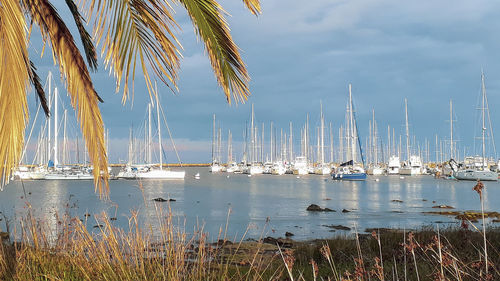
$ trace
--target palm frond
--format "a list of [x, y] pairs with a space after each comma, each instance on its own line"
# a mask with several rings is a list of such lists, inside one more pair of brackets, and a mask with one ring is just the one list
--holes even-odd
[[32, 61], [30, 61], [30, 65], [29, 78], [31, 83], [34, 87], [37, 94], [38, 99], [41, 104], [43, 109], [46, 116], [47, 117], [49, 117], [50, 113], [47, 102], [46, 96], [42, 86], [41, 81], [36, 71], [36, 67]]
[[0, 66], [2, 70], [0, 73], [0, 176], [1, 180], [0, 189], [8, 182], [12, 169], [16, 167], [21, 156], [24, 140], [24, 133], [28, 118], [26, 93], [29, 79], [29, 67], [27, 49], [27, 41], [26, 34], [27, 28], [24, 15], [18, 0], [3, 0], [0, 6]]
[[261, 9], [260, 2], [259, 0], [243, 0], [243, 1], [246, 6], [252, 13], [253, 14], [257, 16], [257, 15], [261, 13]]
[[91, 37], [85, 28], [83, 24], [85, 20], [81, 15], [76, 5], [73, 0], [66, 0], [66, 3], [73, 16], [76, 25], [81, 38], [82, 44], [84, 48], [86, 56], [87, 61], [91, 70], [96, 71], [98, 66], [97, 62], [97, 58], [95, 48], [93, 43]]
[[108, 162], [104, 142], [103, 123], [99, 109], [98, 104], [101, 100], [94, 88], [88, 71], [83, 58], [75, 44], [72, 36], [68, 29], [51, 4], [46, 0], [23, 0], [25, 6], [34, 22], [40, 26], [42, 34], [45, 40], [50, 39], [53, 55], [59, 66], [61, 74], [63, 74], [67, 89], [70, 95], [72, 105], [77, 112], [77, 117], [80, 123], [81, 129], [85, 138], [90, 159], [93, 165], [95, 188], [99, 195], [107, 197], [109, 193], [108, 176]]
[[135, 79], [136, 62], [139, 60], [150, 95], [154, 93], [150, 75], [150, 70], [164, 83], [172, 88], [176, 88], [177, 73], [179, 66], [179, 48], [182, 48], [171, 29], [178, 28], [172, 15], [172, 8], [165, 1], [145, 0], [89, 0], [83, 2], [84, 9], [90, 11], [89, 19], [94, 21], [95, 27], [94, 31], [97, 45], [102, 44], [102, 52], [104, 56], [106, 68], [112, 68], [117, 82], [116, 89], [118, 93], [124, 78], [123, 97], [122, 101], [126, 102], [129, 91], [129, 82], [131, 77], [133, 83]]
[[236, 101], [244, 102], [250, 94], [248, 83], [250, 79], [246, 67], [243, 62], [238, 49], [231, 36], [228, 25], [224, 17], [225, 12], [219, 4], [214, 0], [178, 0], [186, 9], [194, 25], [197, 34], [203, 41], [217, 79], [219, 84], [223, 88], [228, 102], [231, 103], [231, 94]]

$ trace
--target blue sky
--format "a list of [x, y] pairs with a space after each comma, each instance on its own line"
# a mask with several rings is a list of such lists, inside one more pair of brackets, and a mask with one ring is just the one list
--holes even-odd
[[[258, 17], [251, 15], [240, 1], [222, 0], [221, 4], [231, 15], [228, 19], [234, 39], [239, 46], [251, 76], [251, 96], [246, 104], [229, 106], [217, 84], [201, 43], [196, 40], [191, 24], [180, 6], [174, 6], [182, 31], [178, 36], [184, 48], [179, 84], [179, 92], [174, 94], [164, 86], [160, 88], [163, 107], [183, 162], [210, 162], [210, 150], [212, 114], [216, 114], [225, 135], [230, 128], [235, 141], [241, 141], [245, 122], [249, 119], [251, 103], [255, 105], [256, 119], [268, 128], [272, 120], [277, 128], [288, 128], [288, 122], [294, 122], [296, 133], [304, 123], [306, 114], [310, 115], [311, 127], [318, 126], [319, 104], [323, 102], [325, 117], [336, 129], [343, 123], [347, 98], [348, 83], [352, 83], [361, 135], [368, 135], [368, 121], [374, 108], [381, 135], [385, 138], [387, 125], [396, 128], [396, 135], [403, 134], [404, 118], [404, 98], [408, 97], [411, 131], [419, 142], [429, 139], [433, 151], [434, 135], [438, 134], [440, 139], [449, 138], [449, 99], [453, 100], [455, 107], [456, 131], [460, 146], [471, 147], [474, 139], [476, 104], [480, 88], [480, 71], [484, 68], [494, 133], [500, 134], [499, 113], [496, 108], [500, 103], [500, 70], [499, 41], [500, 19], [497, 14], [500, 9], [500, 2], [492, 0], [399, 1], [395, 0], [324, 0], [306, 1], [284, 0], [262, 1], [263, 14]], [[101, 60], [99, 72], [93, 75], [95, 87], [105, 102], [100, 106], [105, 123], [110, 132], [110, 156], [112, 163], [126, 158], [129, 126], [142, 122], [149, 97], [140, 74], [136, 81], [134, 102], [121, 106], [121, 94], [114, 94], [114, 80], [104, 68]], [[43, 78], [49, 69], [57, 72], [47, 51], [44, 58], [35, 60]], [[65, 5], [56, 1], [60, 13], [73, 26]], [[34, 34], [31, 49], [32, 55], [40, 51], [39, 38]], [[33, 109], [36, 103], [32, 94], [29, 99]], [[296, 146], [301, 142], [297, 137]]]

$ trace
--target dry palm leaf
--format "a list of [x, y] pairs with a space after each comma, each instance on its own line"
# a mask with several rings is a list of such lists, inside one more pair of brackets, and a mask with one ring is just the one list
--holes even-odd
[[93, 163], [93, 168], [95, 187], [101, 196], [107, 196], [109, 193], [108, 178], [108, 162], [104, 142], [103, 123], [98, 106], [98, 101], [102, 101], [97, 94], [94, 88], [83, 58], [75, 44], [72, 36], [68, 29], [51, 4], [46, 0], [23, 0], [25, 6], [34, 22], [40, 26], [42, 34], [45, 40], [50, 39], [53, 54], [65, 79], [67, 90], [70, 95], [72, 105], [77, 112], [77, 117], [80, 123], [83, 134], [86, 140], [86, 144], [91, 162]]
[[0, 169], [1, 183], [0, 187], [2, 187], [8, 182], [11, 171], [18, 163], [23, 148], [25, 127], [28, 119], [26, 92], [28, 85], [30, 68], [27, 51], [26, 24], [19, 1], [15, 0], [3, 0], [0, 6], [0, 65], [3, 69], [0, 72]]

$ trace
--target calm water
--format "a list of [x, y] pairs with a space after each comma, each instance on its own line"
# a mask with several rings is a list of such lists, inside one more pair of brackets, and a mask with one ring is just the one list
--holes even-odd
[[[478, 195], [472, 189], [474, 183], [435, 179], [430, 176], [408, 177], [401, 179], [397, 176], [376, 178], [371, 176], [366, 182], [336, 182], [325, 176], [310, 175], [298, 177], [291, 175], [280, 176], [262, 175], [249, 177], [245, 175], [210, 174], [207, 168], [188, 168], [185, 181], [142, 181], [142, 192], [138, 181], [118, 180], [110, 182], [111, 202], [102, 202], [95, 193], [92, 181], [24, 181], [24, 190], [20, 181], [11, 182], [0, 194], [0, 211], [12, 220], [25, 214], [27, 203], [31, 204], [37, 216], [50, 226], [57, 224], [56, 214], [68, 213], [84, 218], [85, 213], [96, 215], [106, 211], [110, 217], [118, 217], [113, 223], [121, 227], [128, 228], [128, 218], [133, 210], [138, 210], [141, 225], [155, 228], [158, 220], [155, 204], [168, 208], [168, 203], [156, 203], [151, 200], [157, 197], [176, 199], [170, 205], [173, 215], [188, 233], [192, 233], [196, 226], [203, 226], [212, 239], [216, 238], [220, 228], [224, 229], [229, 212], [228, 236], [239, 239], [248, 230], [244, 238], [257, 238], [261, 236], [284, 236], [286, 231], [294, 233], [294, 239], [323, 238], [346, 232], [338, 230], [334, 232], [323, 225], [343, 225], [363, 231], [370, 227], [414, 228], [437, 223], [459, 225], [453, 217], [422, 215], [423, 211], [431, 211], [434, 205], [450, 205], [459, 210], [481, 210]], [[485, 183], [485, 209], [489, 211], [500, 211], [500, 207], [497, 200], [500, 196], [500, 183]], [[337, 210], [333, 213], [312, 213], [305, 210], [311, 203]], [[88, 223], [90, 228], [97, 223], [91, 216]], [[197, 171], [202, 175], [199, 181], [192, 177]], [[5, 230], [5, 223], [1, 221], [0, 229]], [[341, 213], [342, 209], [349, 209], [350, 213]], [[398, 203], [391, 200], [403, 200]]]

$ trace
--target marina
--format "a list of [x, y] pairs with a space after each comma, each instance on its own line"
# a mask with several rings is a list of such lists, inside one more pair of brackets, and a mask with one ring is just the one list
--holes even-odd
[[[452, 216], [430, 215], [423, 212], [440, 211], [432, 207], [445, 205], [453, 207], [452, 211], [480, 210], [479, 196], [472, 189], [474, 182], [439, 179], [429, 176], [368, 176], [365, 181], [334, 181], [330, 176], [306, 175], [299, 176], [288, 174], [282, 176], [211, 173], [208, 167], [188, 167], [185, 180], [116, 180], [110, 182], [110, 202], [100, 200], [95, 193], [91, 181], [51, 180], [14, 181], [3, 191], [0, 201], [3, 215], [8, 218], [20, 217], [27, 212], [26, 205], [30, 205], [38, 219], [57, 229], [57, 217], [67, 214], [83, 219], [90, 230], [97, 225], [102, 212], [117, 219], [112, 224], [128, 230], [128, 220], [133, 210], [137, 211], [140, 224], [144, 227], [158, 227], [158, 208], [172, 212], [175, 223], [189, 234], [202, 227], [211, 239], [216, 239], [220, 230], [227, 226], [227, 235], [236, 241], [243, 238], [283, 237], [287, 231], [293, 233], [298, 240], [333, 237], [371, 228], [419, 229], [423, 226], [458, 227], [461, 221]], [[500, 182], [486, 182], [484, 193], [485, 211], [500, 211], [495, 203], [500, 194]], [[336, 212], [310, 212], [305, 209], [312, 204], [332, 209]], [[326, 225], [342, 225], [348, 227], [349, 231], [334, 231]], [[152, 200], [156, 198], [173, 199], [176, 201], [160, 203]], [[489, 221], [488, 225], [495, 226], [495, 222]]]

